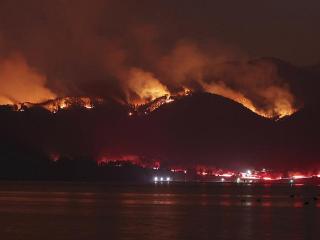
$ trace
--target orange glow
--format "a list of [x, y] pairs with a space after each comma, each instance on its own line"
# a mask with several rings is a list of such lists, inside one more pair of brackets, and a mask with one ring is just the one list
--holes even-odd
[[168, 94], [155, 99], [155, 100], [150, 101], [143, 104], [132, 105], [130, 110], [128, 114], [130, 116], [134, 115], [135, 113], [139, 113], [148, 114], [156, 110], [162, 106], [168, 104], [169, 104], [185, 96], [187, 96], [191, 94], [191, 90], [187, 89], [188, 88], [183, 88], [183, 90], [177, 93], [173, 94]]
[[49, 99], [53, 99], [56, 97], [54, 93], [45, 86], [46, 82], [46, 77], [29, 66], [24, 58], [19, 55], [13, 55], [7, 59], [1, 60], [0, 58], [0, 104], [14, 104], [26, 102], [34, 103], [38, 103]]
[[66, 97], [64, 98], [60, 98], [53, 100], [48, 101], [41, 104], [40, 105], [49, 111], [53, 113], [55, 113], [60, 110], [62, 109], [66, 109], [74, 106], [81, 107], [86, 109], [90, 109], [94, 108], [94, 103], [101, 103], [104, 101], [103, 100], [98, 98], [80, 97]]
[[143, 70], [137, 68], [133, 68], [130, 70], [128, 84], [129, 90], [136, 94], [139, 98], [140, 99], [134, 99], [131, 97], [129, 97], [134, 104], [143, 104], [161, 97], [166, 96], [170, 96], [170, 93], [166, 86], [162, 84], [159, 80], [154, 77], [152, 73], [143, 71]]
[[[94, 104], [89, 97], [73, 98], [69, 97], [48, 101], [57, 97], [52, 91], [45, 87], [46, 77], [37, 72], [29, 67], [23, 58], [18, 55], [6, 60], [0, 61], [0, 82], [1, 86], [0, 93], [0, 104], [15, 104], [24, 103], [24, 107], [28, 103], [40, 103], [46, 101], [42, 106], [52, 112], [56, 112], [61, 109], [66, 109], [75, 104], [88, 109], [94, 108]], [[128, 71], [127, 78], [127, 95], [130, 104], [137, 105], [149, 104], [145, 112], [147, 114], [159, 108], [160, 106], [174, 102], [177, 97], [187, 96], [192, 93], [192, 89], [184, 87], [183, 82], [180, 83], [183, 90], [177, 93], [171, 93], [166, 85], [156, 78], [154, 74], [143, 70], [139, 68], [132, 68]], [[202, 86], [204, 91], [222, 96], [234, 100], [255, 113], [266, 118], [274, 118], [276, 119], [291, 115], [298, 110], [293, 107], [294, 98], [289, 91], [284, 88], [274, 86], [270, 86], [260, 93], [262, 97], [271, 101], [270, 106], [263, 108], [257, 108], [255, 104], [247, 97], [244, 94], [229, 87], [222, 81], [218, 82], [208, 83], [198, 80], [198, 83]], [[127, 114], [132, 117], [133, 112]], [[19, 106], [18, 109], [23, 109]]]
[[[203, 83], [203, 86], [207, 92], [223, 96], [239, 103], [253, 112], [257, 114], [266, 118], [281, 118], [287, 116], [292, 115], [296, 110], [291, 102], [293, 102], [293, 99], [291, 99], [291, 95], [287, 94], [289, 96], [285, 96], [282, 98], [275, 98], [274, 103], [274, 108], [271, 108], [264, 110], [256, 108], [253, 102], [240, 93], [227, 87], [223, 83], [215, 84], [209, 84]], [[281, 91], [279, 88], [277, 91]]]
[[[296, 110], [295, 103], [295, 97], [291, 92], [289, 86], [281, 84], [282, 80], [278, 73], [277, 65], [272, 62], [266, 61], [259, 61], [254, 63], [250, 63], [245, 59], [234, 64], [227, 64], [235, 58], [234, 54], [222, 46], [213, 44], [214, 54], [192, 41], [179, 41], [169, 54], [160, 59], [159, 68], [164, 75], [165, 81], [169, 80], [172, 85], [179, 87], [195, 82], [197, 85], [202, 87], [203, 91], [223, 96], [239, 103], [257, 114], [267, 118], [272, 118], [276, 119], [293, 114]], [[256, 103], [255, 99], [259, 99]]]
[[168, 95], [162, 97], [158, 99], [157, 99], [153, 102], [151, 102], [150, 106], [147, 108], [148, 112], [152, 112], [162, 106], [162, 105], [170, 103], [174, 101], [174, 99], [173, 99]]
[[[285, 91], [278, 88], [269, 88], [269, 95], [274, 94], [276, 95], [272, 106], [271, 106], [266, 109], [258, 109], [253, 102], [241, 93], [226, 87], [223, 83], [215, 84], [211, 84], [201, 83], [206, 92], [219, 95], [230, 99], [239, 103], [253, 112], [265, 118], [272, 118], [279, 119], [291, 115], [297, 111], [293, 106], [293, 97]], [[131, 79], [133, 85], [132, 89], [139, 97], [139, 99], [133, 100], [131, 103], [140, 105], [149, 103], [148, 112], [151, 112], [163, 105], [174, 101], [175, 97], [188, 96], [193, 92], [188, 88], [183, 88], [183, 91], [172, 95], [165, 86], [160, 83], [157, 79], [155, 79], [151, 73], [147, 73], [140, 70], [135, 70]]]

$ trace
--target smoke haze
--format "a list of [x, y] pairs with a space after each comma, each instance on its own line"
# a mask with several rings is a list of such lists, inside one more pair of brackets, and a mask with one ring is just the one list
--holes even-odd
[[[122, 102], [142, 103], [165, 94], [178, 92], [185, 88], [192, 90], [212, 92], [233, 99], [261, 115], [271, 117], [289, 115], [296, 111], [297, 101], [290, 87], [290, 79], [284, 79], [278, 75], [276, 65], [269, 61], [250, 62], [250, 50], [236, 43], [237, 39], [224, 41], [222, 35], [217, 32], [217, 24], [228, 24], [230, 19], [225, 19], [217, 14], [215, 19], [208, 9], [214, 13], [227, 6], [215, 4], [210, 1], [201, 1], [191, 8], [191, 1], [186, 1], [183, 5], [177, 1], [127, 1], [119, 3], [112, 0], [104, 1], [68, 0], [50, 1], [32, 0], [28, 1], [4, 0], [0, 4], [0, 55], [1, 63], [0, 82], [2, 90], [0, 100], [2, 104], [27, 101], [38, 102], [58, 96], [90, 96], [115, 99]], [[253, 31], [247, 34], [253, 38], [257, 34]]]

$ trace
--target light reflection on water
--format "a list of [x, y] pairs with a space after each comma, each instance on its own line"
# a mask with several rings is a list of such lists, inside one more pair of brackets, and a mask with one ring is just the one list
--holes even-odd
[[202, 184], [187, 184], [179, 185], [175, 184], [159, 186], [151, 185], [117, 185], [78, 183], [0, 183], [0, 239], [24, 239], [28, 240], [47, 239], [148, 239], [289, 239], [317, 239], [320, 233], [318, 225], [320, 218], [320, 202], [315, 197], [319, 196], [319, 186], [301, 186], [297, 187], [283, 186], [257, 186]]

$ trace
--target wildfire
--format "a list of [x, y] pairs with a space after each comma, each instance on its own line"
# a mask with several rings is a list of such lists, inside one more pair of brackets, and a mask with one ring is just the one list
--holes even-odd
[[[154, 111], [164, 105], [169, 104], [182, 97], [188, 96], [192, 93], [191, 89], [185, 87], [184, 86], [180, 92], [172, 94], [165, 85], [164, 85], [150, 73], [134, 67], [130, 72], [129, 89], [139, 98], [130, 96], [129, 102], [132, 104], [127, 116], [132, 116], [137, 113], [148, 114]], [[275, 119], [279, 119], [291, 115], [297, 111], [293, 106], [293, 98], [289, 93], [277, 88], [267, 89], [265, 94], [274, 96], [274, 101], [273, 106], [265, 109], [257, 108], [253, 102], [241, 93], [229, 88], [222, 83], [209, 84], [201, 82], [205, 92], [215, 94], [234, 100], [255, 113], [266, 118]], [[72, 106], [76, 106], [91, 110], [97, 104], [98, 104], [104, 101], [99, 98], [81, 97], [66, 97], [62, 98], [58, 98], [40, 103], [34, 102], [36, 103], [15, 103], [15, 110], [22, 111], [33, 106], [40, 106], [53, 113], [55, 113], [61, 110], [70, 108]]]
[[174, 98], [169, 95], [164, 95], [166, 96], [161, 97], [158, 99], [150, 103], [150, 104], [147, 108], [147, 110], [148, 112], [152, 112], [160, 107], [165, 104], [168, 104], [175, 101]]
[[[257, 114], [266, 118], [273, 118], [277, 119], [282, 118], [286, 116], [289, 116], [296, 112], [296, 110], [292, 105], [293, 100], [290, 94], [282, 93], [289, 95], [284, 97], [279, 93], [277, 98], [275, 98], [274, 104], [273, 108], [263, 109], [258, 109], [251, 100], [247, 98], [241, 93], [233, 90], [227, 87], [223, 83], [215, 84], [207, 84], [203, 83], [203, 86], [207, 92], [219, 95], [233, 100], [239, 103], [253, 112]], [[277, 89], [274, 89], [275, 92], [281, 90]]]
[[146, 72], [140, 69], [136, 68], [132, 68], [129, 74], [129, 78], [128, 83], [130, 91], [134, 93], [139, 96], [139, 99], [129, 99], [135, 104], [144, 104], [151, 101], [164, 96], [170, 96], [170, 93], [166, 86], [162, 84], [159, 80], [154, 77], [152, 73]]
[[[208, 83], [201, 81], [197, 82], [202, 86], [204, 91], [210, 93], [219, 95], [235, 101], [257, 114], [266, 118], [275, 119], [279, 119], [293, 114], [296, 110], [293, 103], [295, 99], [287, 88], [275, 86], [270, 86], [259, 92], [259, 96], [266, 101], [267, 105], [264, 107], [259, 107], [251, 100], [241, 92], [235, 90], [229, 87], [223, 82], [214, 82]], [[131, 68], [128, 79], [128, 84], [130, 91], [135, 94], [138, 98], [129, 94], [129, 102], [133, 104], [137, 109], [144, 105], [145, 113], [147, 114], [157, 109], [163, 105], [173, 102], [177, 97], [186, 96], [190, 94], [192, 90], [188, 88], [183, 88], [183, 91], [176, 94], [171, 93], [166, 86], [151, 73], [138, 68]], [[129, 116], [133, 115], [132, 112]]]
[[90, 110], [90, 109], [94, 109], [95, 105], [103, 103], [103, 100], [99, 98], [79, 97], [67, 97], [63, 98], [58, 98], [53, 100], [49, 100], [41, 103], [19, 103], [12, 105], [14, 110], [23, 112], [26, 109], [33, 107], [41, 107], [53, 113], [57, 113], [60, 110], [68, 109], [71, 107], [78, 107]]
[[82, 107], [87, 109], [91, 109], [94, 108], [94, 104], [96, 103], [100, 103], [104, 100], [97, 98], [93, 99], [88, 97], [68, 97], [64, 98], [60, 98], [43, 103], [40, 105], [49, 111], [55, 113], [60, 110], [69, 108], [72, 106], [77, 106]]
[[179, 93], [171, 94], [167, 94], [158, 98], [155, 99], [149, 102], [142, 104], [133, 105], [131, 110], [129, 110], [128, 116], [132, 116], [135, 114], [148, 114], [160, 108], [161, 106], [172, 103], [173, 102], [180, 98], [187, 96], [191, 94], [191, 90], [187, 88], [183, 88], [183, 90], [178, 92]]

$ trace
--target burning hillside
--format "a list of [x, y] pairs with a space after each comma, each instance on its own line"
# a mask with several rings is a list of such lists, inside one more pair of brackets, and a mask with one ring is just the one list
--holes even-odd
[[[45, 109], [53, 113], [55, 113], [61, 110], [65, 110], [76, 107], [90, 110], [94, 108], [95, 106], [103, 104], [106, 101], [101, 98], [79, 97], [66, 97], [62, 98], [57, 98], [52, 100], [48, 100], [40, 103], [31, 103], [27, 102], [10, 105], [14, 110], [19, 111], [23, 111], [29, 108], [40, 107]], [[183, 98], [192, 94], [192, 91], [188, 89], [183, 89], [185, 90], [175, 94], [168, 94], [155, 98], [153, 98], [149, 101], [145, 101], [140, 104], [130, 104], [129, 102], [128, 108], [129, 106], [128, 114], [129, 116], [138, 115], [145, 115], [150, 113], [156, 110], [162, 106], [173, 102], [179, 99]], [[279, 109], [278, 113], [258, 110], [251, 101], [247, 99], [242, 96], [234, 100], [239, 103], [253, 112], [263, 117], [273, 119], [278, 119], [287, 116], [292, 115], [296, 110], [289, 108], [284, 102], [283, 108]], [[228, 98], [228, 94], [220, 94], [223, 96]]]
[[103, 99], [99, 98], [79, 97], [68, 97], [64, 98], [59, 98], [54, 100], [50, 100], [41, 104], [41, 106], [50, 111], [54, 113], [62, 109], [67, 109], [75, 106], [84, 108], [88, 109], [92, 109], [96, 106], [95, 105], [103, 103]]
[[[18, 105], [17, 110], [32, 106], [41, 106], [52, 112], [56, 112], [61, 109], [65, 109], [71, 106], [76, 105], [89, 109], [102, 99], [115, 99], [120, 102], [151, 112], [160, 106], [174, 101], [178, 97], [184, 96], [191, 92], [206, 92], [223, 96], [241, 104], [252, 111], [264, 117], [278, 119], [292, 114], [297, 111], [299, 105], [295, 95], [290, 88], [290, 82], [279, 75], [279, 68], [276, 63], [270, 60], [261, 60], [251, 61], [243, 60], [231, 63], [222, 57], [218, 59], [205, 49], [192, 42], [183, 42], [177, 44], [167, 55], [159, 57], [158, 62], [152, 64], [152, 70], [130, 66], [123, 66], [121, 61], [110, 69], [116, 82], [110, 85], [94, 87], [95, 91], [91, 92], [89, 87], [82, 91], [65, 91], [65, 85], [59, 86], [59, 89], [51, 86], [47, 76], [30, 65], [22, 55], [12, 55], [5, 59], [0, 59], [0, 104]], [[104, 92], [104, 89], [113, 88], [115, 84], [118, 88], [111, 94]], [[102, 76], [101, 79], [109, 79], [108, 76]], [[85, 96], [98, 96], [91, 99]], [[80, 95], [85, 97], [71, 97]], [[62, 98], [58, 96], [72, 96]]]
[[162, 106], [173, 102], [184, 97], [188, 96], [193, 93], [189, 90], [190, 89], [184, 88], [184, 90], [179, 92], [176, 94], [167, 94], [163, 96], [161, 96], [143, 104], [140, 104], [132, 105], [128, 114], [131, 116], [135, 114], [141, 115], [142, 114], [148, 114], [156, 110]]
[[11, 105], [14, 110], [19, 111], [23, 111], [29, 108], [36, 107], [44, 108], [45, 109], [53, 113], [55, 113], [59, 111], [60, 110], [64, 110], [75, 107], [87, 109], [93, 109], [96, 105], [104, 103], [103, 99], [99, 98], [79, 97], [66, 97], [64, 98], [57, 98], [52, 100], [48, 100], [44, 102], [40, 103], [20, 103], [12, 105]]

